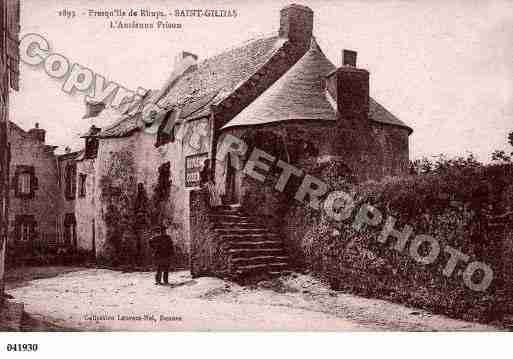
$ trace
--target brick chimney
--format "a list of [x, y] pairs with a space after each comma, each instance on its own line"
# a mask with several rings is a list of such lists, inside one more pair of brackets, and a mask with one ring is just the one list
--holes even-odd
[[197, 63], [198, 57], [197, 55], [186, 51], [182, 51], [178, 53], [178, 54], [175, 58], [174, 66], [174, 70], [182, 66], [184, 62], [188, 62], [188, 63], [187, 67], [193, 65]]
[[86, 112], [82, 119], [84, 119], [97, 117], [106, 107], [106, 104], [102, 102], [96, 102], [90, 101], [86, 99], [85, 101], [86, 107]]
[[198, 56], [189, 52], [181, 51], [175, 58], [174, 65], [173, 69], [170, 75], [162, 87], [156, 101], [157, 102], [165, 95], [176, 81], [179, 78], [188, 70], [197, 66]]
[[308, 7], [296, 4], [292, 4], [280, 10], [280, 22], [279, 37], [288, 38], [291, 43], [301, 46], [309, 47], [313, 31], [313, 11]]
[[332, 97], [337, 102], [337, 108], [340, 120], [346, 123], [357, 125], [366, 123], [368, 119], [369, 105], [369, 72], [364, 69], [360, 69], [356, 67], [357, 52], [349, 50], [343, 50], [342, 57], [342, 66], [327, 75], [327, 89]]
[[35, 123], [35, 127], [29, 130], [28, 133], [32, 138], [40, 142], [44, 143], [45, 141], [45, 136], [46, 132], [44, 129], [40, 129], [39, 127], [39, 123]]

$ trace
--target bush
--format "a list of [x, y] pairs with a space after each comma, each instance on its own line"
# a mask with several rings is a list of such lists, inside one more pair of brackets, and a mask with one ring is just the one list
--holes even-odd
[[[484, 294], [466, 288], [461, 277], [455, 273], [450, 279], [441, 273], [449, 256], [442, 253], [434, 264], [425, 266], [417, 263], [406, 253], [400, 253], [376, 240], [383, 228], [383, 224], [358, 231], [352, 228], [352, 222], [334, 223], [325, 213], [309, 209], [297, 204], [287, 215], [287, 222], [291, 231], [287, 237], [291, 247], [300, 247], [302, 258], [310, 270], [329, 281], [335, 289], [349, 289], [365, 295], [387, 298], [460, 317], [484, 319], [490, 319], [493, 315], [496, 288], [493, 284]], [[365, 203], [371, 204], [383, 213], [383, 217], [392, 216], [398, 219], [395, 228], [400, 229], [407, 224], [413, 227], [416, 234], [428, 234], [438, 239], [442, 247], [448, 244], [470, 256], [472, 260], [478, 260], [492, 265], [497, 271], [502, 253], [500, 243], [492, 242], [488, 226], [488, 213], [498, 214], [513, 208], [513, 164], [504, 164], [483, 166], [472, 159], [468, 160], [454, 160], [437, 163], [428, 173], [400, 178], [388, 178], [378, 182], [368, 182], [350, 186], [356, 194], [356, 208]], [[337, 184], [347, 191], [348, 180]]]

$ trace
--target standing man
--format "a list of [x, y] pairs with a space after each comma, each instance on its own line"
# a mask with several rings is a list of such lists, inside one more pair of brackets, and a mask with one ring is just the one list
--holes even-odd
[[157, 268], [155, 279], [155, 285], [165, 285], [169, 284], [168, 279], [170, 263], [172, 259], [173, 253], [173, 243], [170, 236], [166, 234], [166, 227], [163, 225], [154, 228], [152, 238], [150, 244], [154, 251], [154, 261]]

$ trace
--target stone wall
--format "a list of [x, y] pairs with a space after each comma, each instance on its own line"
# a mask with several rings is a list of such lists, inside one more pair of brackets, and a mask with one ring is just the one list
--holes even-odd
[[[108, 243], [109, 236], [120, 237], [115, 241], [128, 242], [144, 241], [143, 246], [147, 246], [148, 233], [152, 226], [160, 222], [166, 224], [175, 244], [176, 262], [188, 266], [190, 248], [189, 235], [189, 195], [191, 188], [185, 188], [185, 156], [210, 152], [210, 121], [207, 117], [187, 122], [176, 140], [155, 148], [155, 135], [140, 131], [124, 138], [108, 138], [100, 140], [98, 155], [94, 162], [94, 189], [87, 189], [92, 196], [83, 203], [77, 202], [77, 213], [81, 243], [91, 242], [92, 234], [91, 217], [88, 213], [94, 212], [96, 252], [97, 256], [102, 257], [112, 251]], [[159, 168], [169, 163], [169, 188], [166, 192], [166, 198], [159, 198]], [[110, 221], [110, 215], [120, 216], [123, 221]], [[139, 201], [141, 196], [145, 198], [146, 204], [141, 207]], [[79, 168], [87, 167], [83, 164]]]
[[68, 153], [58, 157], [58, 191], [57, 195], [59, 211], [57, 214], [57, 220], [58, 242], [60, 244], [64, 244], [65, 238], [65, 228], [66, 216], [73, 216], [75, 212], [76, 191], [74, 197], [69, 197], [66, 193], [66, 170], [68, 166], [76, 166], [75, 159], [79, 153]]
[[[230, 129], [224, 132], [243, 140], [249, 148], [243, 160], [247, 160], [253, 148], [258, 148], [298, 168], [305, 174], [316, 175], [319, 170], [331, 163], [338, 163], [346, 167], [349, 175], [356, 183], [371, 179], [375, 180], [388, 176], [395, 176], [407, 173], [408, 167], [408, 130], [397, 127], [377, 124], [353, 130], [332, 121], [291, 121], [286, 123], [281, 123], [258, 127], [246, 127]], [[236, 175], [236, 182], [240, 189], [239, 198], [245, 207], [272, 221], [274, 215], [286, 211], [287, 199], [291, 201], [302, 180], [294, 176], [285, 190], [288, 194], [278, 193], [274, 186], [282, 170], [274, 166], [267, 178], [267, 183], [261, 183], [239, 171]], [[216, 179], [220, 192], [225, 194], [227, 176], [226, 163], [218, 162], [216, 169]], [[223, 141], [221, 137], [218, 146], [218, 151]]]
[[77, 241], [79, 249], [93, 252], [96, 247], [96, 220], [95, 205], [97, 200], [96, 185], [95, 159], [82, 159], [77, 161], [77, 176], [84, 175], [86, 176], [85, 185], [85, 195], [81, 196], [78, 192], [75, 202], [75, 211], [74, 211], [77, 223]]
[[210, 275], [215, 276], [228, 270], [228, 254], [221, 249], [220, 241], [214, 230], [214, 224], [210, 218], [211, 207], [209, 201], [209, 195], [206, 189], [199, 189], [191, 192], [190, 197], [190, 224], [191, 232], [190, 237], [191, 239], [190, 264], [191, 276], [196, 277]]
[[[351, 291], [368, 296], [379, 297], [469, 320], [495, 320], [507, 313], [511, 315], [513, 311], [511, 300], [513, 271], [511, 270], [513, 207], [513, 187], [510, 180], [512, 172], [512, 166], [483, 166], [461, 170], [456, 168], [445, 174], [398, 177], [344, 186], [342, 179], [335, 179], [334, 184], [348, 193], [355, 192], [356, 205], [349, 218], [344, 221], [336, 222], [323, 211], [314, 210], [302, 204], [295, 204], [285, 215], [285, 239], [296, 263], [330, 282], [333, 289]], [[439, 254], [431, 263], [420, 263], [411, 254], [412, 239], [421, 234], [431, 236], [437, 240], [441, 249]], [[468, 264], [477, 261], [485, 263], [493, 270], [493, 279], [490, 286], [484, 291], [472, 290], [465, 276]], [[407, 224], [413, 231], [402, 250], [395, 249], [398, 239], [390, 235], [383, 244], [379, 239], [389, 215], [396, 218], [395, 229], [402, 232]], [[382, 213], [382, 219], [374, 226], [369, 225], [356, 230], [353, 225], [356, 214], [361, 205], [368, 202]], [[447, 269], [450, 256], [449, 246], [464, 254], [467, 259], [460, 260], [453, 269]], [[484, 275], [479, 271], [471, 279], [475, 285]], [[418, 251], [425, 256], [430, 246], [425, 246]]]
[[[53, 152], [54, 148], [47, 145], [41, 140], [31, 136], [16, 125], [10, 125], [9, 138], [11, 149], [10, 180], [9, 237], [11, 245], [15, 239], [15, 230], [16, 216], [23, 215], [33, 215], [36, 225], [35, 240], [45, 243], [56, 243], [58, 239], [58, 215], [60, 211], [59, 205], [60, 203], [58, 181], [58, 171], [57, 158]], [[19, 165], [33, 167], [34, 175], [37, 179], [34, 190], [33, 198], [21, 198], [16, 196], [16, 184], [15, 177], [16, 169]]]

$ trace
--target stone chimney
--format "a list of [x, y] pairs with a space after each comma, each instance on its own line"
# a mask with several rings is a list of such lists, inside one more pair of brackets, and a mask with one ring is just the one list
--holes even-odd
[[29, 130], [28, 133], [32, 138], [40, 142], [44, 143], [45, 141], [45, 136], [46, 132], [44, 129], [40, 129], [39, 127], [39, 123], [35, 123], [35, 127]]
[[169, 90], [176, 81], [181, 76], [188, 70], [193, 66], [197, 66], [198, 56], [189, 52], [181, 51], [175, 58], [173, 70], [171, 74], [167, 80], [162, 87], [158, 96], [155, 102], [158, 102]]
[[88, 101], [86, 98], [85, 102], [86, 106], [86, 112], [82, 119], [84, 119], [96, 117], [106, 108], [106, 104], [102, 102], [98, 102]]
[[188, 67], [197, 63], [198, 57], [197, 55], [186, 51], [180, 51], [182, 52], [178, 53], [176, 57], [175, 56], [174, 69], [181, 68], [184, 64], [184, 62], [190, 63], [191, 64], [186, 66]]
[[313, 31], [313, 11], [308, 7], [296, 4], [292, 4], [280, 10], [280, 22], [279, 37], [288, 38], [290, 42], [296, 45], [309, 47]]
[[332, 97], [336, 102], [340, 120], [346, 123], [357, 125], [366, 123], [368, 119], [369, 107], [369, 72], [364, 69], [359, 69], [356, 62], [357, 54], [355, 51], [347, 50], [343, 50], [342, 57], [342, 66], [327, 75], [327, 89]]

